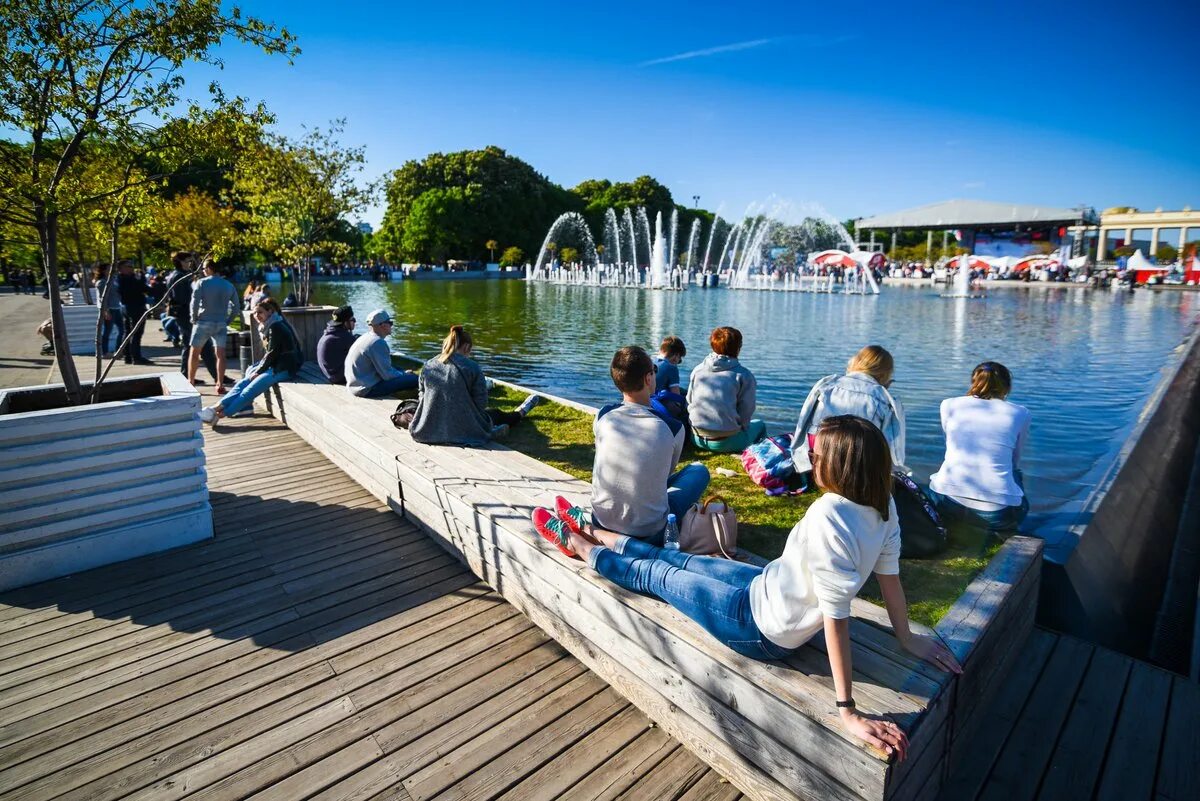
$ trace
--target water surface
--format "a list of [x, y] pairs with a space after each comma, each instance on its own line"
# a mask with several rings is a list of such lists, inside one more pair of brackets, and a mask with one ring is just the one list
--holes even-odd
[[878, 297], [694, 289], [679, 292], [544, 285], [512, 280], [479, 281], [343, 282], [317, 284], [314, 302], [353, 304], [360, 322], [372, 308], [386, 307], [395, 315], [394, 348], [414, 355], [433, 356], [450, 323], [465, 323], [474, 334], [476, 355], [488, 374], [598, 406], [617, 398], [607, 370], [614, 349], [636, 343], [652, 351], [667, 333], [681, 336], [690, 350], [681, 368], [682, 377], [709, 352], [707, 336], [715, 325], [733, 325], [745, 334], [741, 361], [759, 378], [758, 413], [775, 430], [791, 430], [810, 387], [822, 376], [843, 371], [847, 361], [863, 344], [880, 343], [896, 357], [895, 392], [908, 414], [908, 463], [922, 479], [938, 468], [945, 448], [937, 410], [942, 399], [966, 392], [972, 367], [989, 358], [1006, 364], [1015, 376], [1011, 400], [1032, 410], [1031, 436], [1022, 463], [1032, 510], [1025, 528], [1057, 543], [1115, 457], [1165, 370], [1173, 364], [1200, 311], [1200, 293], [1107, 293], [1074, 289], [994, 290], [984, 299], [947, 299], [928, 287], [885, 287]]

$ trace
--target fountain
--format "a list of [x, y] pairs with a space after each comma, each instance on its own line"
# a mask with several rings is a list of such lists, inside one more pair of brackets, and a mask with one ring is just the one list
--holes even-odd
[[971, 289], [970, 266], [970, 257], [968, 253], [957, 257], [958, 266], [953, 277], [952, 291], [942, 294], [942, 297], [953, 298], [981, 298], [983, 294], [973, 294]]
[[663, 232], [662, 215], [660, 211], [656, 216], [655, 227], [655, 233], [652, 246], [648, 284], [652, 288], [661, 288], [666, 285], [667, 269], [666, 243], [664, 241]]

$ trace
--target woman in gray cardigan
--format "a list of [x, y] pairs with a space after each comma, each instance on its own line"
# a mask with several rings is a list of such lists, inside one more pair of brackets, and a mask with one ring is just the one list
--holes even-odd
[[540, 400], [540, 395], [531, 395], [512, 413], [487, 408], [488, 384], [480, 367], [470, 356], [473, 346], [471, 335], [460, 325], [454, 325], [444, 340], [441, 354], [425, 363], [419, 377], [419, 399], [409, 431], [415, 441], [427, 444], [447, 444], [469, 446], [481, 446], [507, 435], [510, 426], [518, 424]]

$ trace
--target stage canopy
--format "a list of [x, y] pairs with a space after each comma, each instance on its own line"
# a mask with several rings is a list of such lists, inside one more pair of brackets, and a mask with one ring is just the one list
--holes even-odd
[[1080, 222], [1081, 210], [1075, 209], [969, 200], [952, 200], [862, 219], [856, 222], [857, 231], [902, 229], [911, 230], [936, 230], [962, 228], [989, 227], [1070, 225]]

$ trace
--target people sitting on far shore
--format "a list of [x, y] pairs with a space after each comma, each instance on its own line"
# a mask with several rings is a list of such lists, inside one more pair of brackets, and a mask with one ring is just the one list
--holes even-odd
[[301, 346], [293, 329], [282, 317], [280, 307], [273, 299], [263, 299], [255, 308], [253, 314], [260, 327], [259, 333], [265, 349], [263, 357], [248, 368], [243, 378], [234, 384], [217, 405], [201, 409], [200, 420], [214, 424], [223, 417], [235, 415], [251, 405], [254, 399], [281, 381], [294, 379], [303, 362]]
[[589, 526], [584, 512], [557, 498], [558, 513], [538, 508], [532, 514], [537, 532], [568, 554], [580, 556], [594, 571], [627, 590], [659, 598], [691, 618], [725, 646], [751, 659], [782, 660], [822, 632], [842, 725], [853, 735], [901, 760], [906, 756], [908, 739], [897, 723], [857, 713], [853, 697], [853, 670], [850, 637], [851, 603], [871, 574], [875, 576], [899, 645], [943, 672], [962, 672], [953, 654], [938, 640], [910, 632], [906, 599], [899, 577], [901, 541], [895, 506], [891, 498], [892, 474], [887, 444], [876, 427], [860, 418], [843, 416], [826, 419], [815, 437], [816, 482], [824, 491], [790, 532], [781, 556], [764, 566], [658, 547], [638, 539]]
[[344, 374], [349, 391], [355, 396], [370, 398], [386, 398], [397, 392], [417, 389], [418, 377], [411, 371], [400, 371], [392, 365], [387, 339], [393, 329], [393, 322], [388, 312], [380, 308], [371, 312], [366, 320], [371, 332], [357, 338], [348, 351], [344, 364]]
[[680, 338], [672, 335], [664, 338], [661, 343], [658, 354], [652, 357], [656, 370], [655, 392], [666, 390], [681, 395], [680, 377], [678, 367], [686, 355], [686, 347]]
[[797, 473], [803, 473], [812, 470], [807, 458], [809, 436], [815, 435], [822, 421], [829, 416], [852, 415], [868, 420], [880, 429], [888, 443], [894, 467], [901, 468], [905, 465], [905, 420], [902, 406], [889, 390], [893, 380], [894, 360], [887, 350], [877, 345], [870, 345], [861, 349], [848, 363], [846, 374], [825, 376], [815, 384], [802, 407], [792, 441], [793, 459]]
[[930, 495], [941, 514], [950, 521], [956, 521], [1003, 536], [1014, 533], [1028, 512], [1029, 502], [1023, 488], [1023, 476], [1018, 466], [1023, 446], [1028, 434], [1031, 416], [1025, 407], [1006, 401], [1012, 386], [1011, 372], [1001, 363], [988, 361], [974, 368], [968, 395], [945, 399], [940, 406], [941, 423], [946, 436], [946, 450], [943, 464], [930, 478]]
[[328, 323], [317, 345], [317, 361], [322, 372], [331, 384], [346, 385], [345, 365], [346, 357], [356, 337], [353, 332], [356, 321], [352, 307], [345, 305], [337, 309]]
[[427, 444], [444, 444], [476, 447], [506, 436], [510, 428], [520, 423], [541, 400], [537, 394], [530, 395], [514, 412], [505, 412], [487, 407], [488, 385], [482, 370], [472, 358], [473, 340], [469, 332], [461, 325], [454, 325], [443, 342], [441, 354], [425, 363], [419, 375], [419, 399], [409, 428], [410, 434], [415, 441]]
[[738, 453], [766, 436], [766, 423], [753, 417], [756, 407], [756, 379], [752, 372], [740, 364], [738, 359], [743, 343], [742, 333], [736, 328], [722, 326], [713, 330], [710, 337], [711, 353], [692, 371], [689, 381], [687, 398], [694, 444], [701, 449], [723, 453]]
[[641, 347], [628, 346], [616, 351], [610, 366], [611, 379], [622, 394], [622, 403], [606, 405], [599, 411], [593, 424], [596, 452], [593, 468], [592, 489], [593, 513], [597, 526], [661, 545], [668, 513], [673, 513], [681, 522], [686, 511], [700, 499], [711, 479], [707, 468], [695, 462], [675, 471], [683, 451], [685, 432], [682, 422], [652, 409], [650, 400], [655, 382], [653, 362]]

